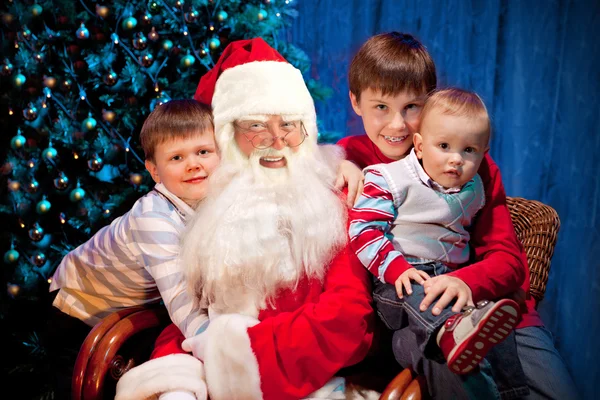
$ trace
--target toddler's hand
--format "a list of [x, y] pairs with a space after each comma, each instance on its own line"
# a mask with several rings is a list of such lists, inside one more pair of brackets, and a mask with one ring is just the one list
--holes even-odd
[[430, 276], [426, 272], [418, 270], [415, 268], [410, 268], [399, 276], [395, 283], [395, 287], [399, 298], [403, 298], [403, 289], [407, 290], [406, 291], [407, 295], [412, 295], [411, 280], [423, 285], [426, 280], [430, 279]]
[[339, 191], [347, 185], [348, 186], [347, 201], [348, 207], [352, 207], [363, 192], [364, 176], [361, 169], [359, 168], [353, 163], [347, 160], [343, 160], [340, 164], [336, 181], [335, 186]]
[[444, 308], [455, 298], [457, 298], [456, 302], [452, 308], [452, 312], [460, 312], [465, 305], [474, 306], [472, 295], [472, 291], [466, 283], [460, 279], [449, 275], [440, 275], [427, 280], [423, 285], [426, 296], [422, 301], [420, 305], [420, 311], [425, 311], [437, 297], [441, 296], [435, 305], [432, 311], [432, 315], [439, 315]]

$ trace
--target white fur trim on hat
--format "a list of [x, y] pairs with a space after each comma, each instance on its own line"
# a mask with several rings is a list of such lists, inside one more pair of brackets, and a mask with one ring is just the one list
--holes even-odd
[[256, 319], [238, 314], [225, 314], [211, 321], [206, 333], [208, 336], [204, 361], [207, 384], [211, 400], [227, 400], [236, 399], [255, 400], [262, 399], [261, 383], [258, 362], [252, 350], [250, 339], [247, 333], [247, 328], [254, 325], [258, 322]]
[[271, 61], [254, 61], [224, 70], [217, 81], [212, 101], [216, 137], [219, 144], [232, 138], [220, 138], [223, 127], [237, 119], [250, 115], [264, 114], [271, 115], [299, 115], [309, 135], [308, 140], [312, 140], [316, 143], [317, 136], [316, 115], [313, 101], [300, 71], [287, 62]]
[[154, 359], [146, 362], [132, 369], [123, 375], [118, 381], [115, 400], [141, 400], [151, 398], [165, 392], [179, 390], [188, 391], [194, 393], [197, 399], [202, 400], [207, 398], [207, 390], [204, 378], [204, 369], [201, 361], [190, 355], [184, 354], [174, 354]]

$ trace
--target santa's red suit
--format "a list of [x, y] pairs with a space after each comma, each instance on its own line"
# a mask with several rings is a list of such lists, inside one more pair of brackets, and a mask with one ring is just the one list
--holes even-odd
[[[158, 338], [152, 360], [133, 369], [122, 377], [117, 387], [117, 399], [145, 398], [168, 391], [187, 390], [202, 398], [207, 388], [211, 399], [300, 399], [320, 389], [342, 368], [359, 362], [366, 354], [371, 344], [374, 321], [368, 272], [346, 247], [347, 238], [345, 206], [333, 191], [337, 159], [316, 145], [317, 129], [314, 105], [300, 72], [261, 39], [232, 42], [225, 50], [215, 67], [201, 79], [195, 98], [213, 106], [216, 139], [223, 161], [211, 178], [211, 192], [198, 209], [184, 240], [182, 254], [187, 279], [201, 306], [210, 309], [210, 323], [206, 331], [199, 334], [203, 344], [203, 363], [181, 349], [183, 337], [173, 324]], [[241, 118], [266, 116], [287, 116], [289, 120], [300, 121], [307, 138], [297, 149], [264, 150], [265, 157], [286, 156], [287, 167], [276, 171], [258, 167], [257, 151], [244, 158], [235, 144], [233, 122]]]
[[[330, 265], [324, 282], [303, 280], [295, 289], [282, 291], [273, 306], [261, 311], [258, 318], [261, 322], [247, 329], [243, 324], [219, 318], [211, 323], [212, 337], [207, 343], [207, 352], [204, 360], [207, 374], [214, 373], [216, 378], [207, 382], [213, 398], [222, 398], [216, 392], [235, 393], [241, 398], [288, 399], [299, 399], [320, 388], [343, 367], [355, 364], [364, 357], [370, 345], [372, 336], [372, 310], [366, 270], [344, 249]], [[185, 353], [180, 346], [184, 338], [175, 325], [170, 325], [158, 338], [153, 358], [176, 353]], [[216, 356], [211, 360], [209, 354]]]

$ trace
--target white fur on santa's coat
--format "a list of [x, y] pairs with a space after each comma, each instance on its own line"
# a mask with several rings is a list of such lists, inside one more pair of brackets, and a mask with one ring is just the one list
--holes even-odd
[[184, 354], [173, 354], [167, 356], [154, 359], [146, 362], [125, 373], [118, 382], [115, 400], [139, 400], [155, 398], [157, 394], [176, 390], [193, 392], [198, 400], [207, 400], [207, 390], [204, 378], [204, 369], [201, 361], [190, 355]]

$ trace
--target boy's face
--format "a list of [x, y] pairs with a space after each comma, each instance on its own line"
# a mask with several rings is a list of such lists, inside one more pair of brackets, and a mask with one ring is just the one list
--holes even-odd
[[453, 188], [462, 186], [473, 178], [478, 170], [488, 146], [489, 137], [488, 124], [485, 119], [443, 114], [435, 109], [427, 114], [421, 125], [421, 132], [414, 135], [415, 152], [418, 158], [422, 160], [422, 164], [425, 171], [434, 181], [446, 188]]
[[185, 139], [176, 139], [164, 142], [158, 145], [155, 150], [154, 161], [146, 160], [145, 164], [153, 179], [157, 183], [163, 183], [168, 190], [192, 207], [205, 197], [207, 189], [207, 179], [218, 165], [220, 160], [214, 139], [214, 133], [210, 132], [202, 132]]
[[408, 92], [402, 92], [396, 95], [384, 95], [369, 88], [361, 93], [359, 102], [354, 94], [350, 92], [350, 97], [353, 109], [362, 118], [365, 131], [370, 139], [386, 157], [395, 160], [403, 159], [413, 146], [412, 134], [417, 131], [420, 119], [420, 113], [424, 103], [425, 95]]

